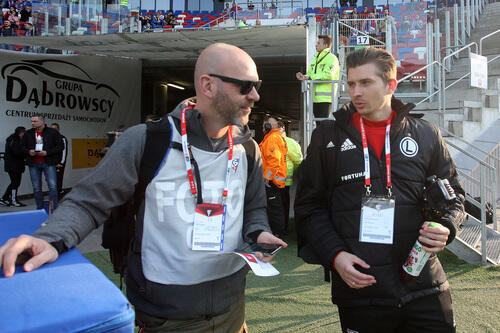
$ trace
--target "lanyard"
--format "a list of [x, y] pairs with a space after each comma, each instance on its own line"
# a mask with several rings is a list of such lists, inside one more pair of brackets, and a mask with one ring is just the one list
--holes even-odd
[[[192, 195], [196, 197], [197, 195], [197, 191], [194, 177], [192, 169], [191, 159], [192, 155], [188, 143], [187, 137], [186, 114], [186, 110], [191, 110], [195, 107], [192, 105], [186, 107], [182, 109], [181, 114], [181, 139], [187, 174]], [[228, 126], [227, 136], [228, 142], [228, 161], [227, 165], [225, 181], [225, 185], [223, 191], [222, 197], [223, 204], [227, 198], [230, 175], [232, 169], [233, 149], [233, 144], [232, 127]]]
[[[371, 189], [370, 167], [368, 147], [365, 128], [364, 126], [363, 117], [360, 117], [360, 125], [362, 141], [364, 159], [365, 171], [365, 183], [366, 193], [368, 197], [371, 193], [370, 189]], [[390, 132], [392, 115], [386, 122], [385, 145], [386, 171], [387, 185], [387, 189], [390, 197], [392, 195], [391, 168], [390, 145]]]

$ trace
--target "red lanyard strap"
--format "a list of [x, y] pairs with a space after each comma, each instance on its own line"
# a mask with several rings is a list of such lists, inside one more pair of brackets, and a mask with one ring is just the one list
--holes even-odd
[[[192, 169], [192, 161], [196, 163], [190, 148], [187, 137], [186, 114], [186, 110], [190, 110], [194, 109], [194, 105], [190, 105], [182, 109], [181, 114], [181, 139], [186, 169], [187, 174], [192, 195], [197, 197], [197, 202], [199, 202], [198, 197], [198, 193]], [[230, 175], [230, 171], [232, 170], [233, 148], [233, 141], [232, 130], [231, 126], [228, 126], [227, 136], [228, 142], [228, 161], [226, 170], [225, 185], [223, 191], [222, 198], [223, 204], [228, 194], [228, 190]], [[199, 193], [199, 198], [201, 198], [201, 180], [198, 184], [200, 195]], [[198, 171], [197, 173], [197, 179], [201, 178]]]
[[[369, 159], [368, 144], [366, 135], [366, 131], [364, 126], [363, 117], [360, 117], [360, 125], [362, 141], [364, 161], [365, 171], [365, 182], [366, 194], [370, 196], [371, 190], [371, 185], [370, 164]], [[386, 172], [387, 184], [387, 188], [390, 197], [392, 195], [391, 168], [390, 145], [390, 133], [391, 121], [392, 117], [389, 117], [386, 122], [385, 141]]]

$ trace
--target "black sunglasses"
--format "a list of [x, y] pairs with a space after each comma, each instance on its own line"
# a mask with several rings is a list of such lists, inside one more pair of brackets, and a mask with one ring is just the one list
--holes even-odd
[[242, 95], [246, 95], [250, 93], [255, 86], [256, 91], [258, 91], [262, 84], [262, 80], [256, 81], [241, 80], [216, 74], [208, 74], [209, 76], [218, 78], [225, 82], [232, 83], [238, 85], [240, 88], [240, 92]]

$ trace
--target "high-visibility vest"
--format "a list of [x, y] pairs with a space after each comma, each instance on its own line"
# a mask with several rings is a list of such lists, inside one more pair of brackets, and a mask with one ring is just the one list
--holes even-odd
[[287, 167], [286, 186], [291, 186], [293, 183], [293, 176], [294, 172], [298, 167], [301, 163], [303, 159], [303, 154], [302, 156], [301, 148], [297, 141], [287, 136], [284, 133], [282, 134], [285, 139], [287, 147], [287, 151], [286, 158]]
[[[309, 69], [306, 75], [312, 80], [338, 80], [340, 72], [339, 62], [336, 56], [329, 51], [331, 50], [327, 48], [320, 52], [317, 51], [309, 67]], [[332, 103], [332, 87], [330, 83], [320, 83], [314, 85], [313, 103]]]
[[243, 21], [242, 19], [240, 22], [239, 20], [238, 27], [239, 28], [244, 29], [248, 29], [248, 27]]
[[287, 149], [286, 141], [282, 136], [279, 129], [273, 129], [268, 133], [267, 133], [262, 141], [259, 145], [261, 151], [263, 166], [264, 178], [274, 183], [278, 188], [284, 188], [287, 174], [287, 165], [286, 161]]

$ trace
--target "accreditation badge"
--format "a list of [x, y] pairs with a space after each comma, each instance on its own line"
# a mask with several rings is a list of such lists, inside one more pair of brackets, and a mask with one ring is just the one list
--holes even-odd
[[201, 251], [222, 251], [223, 249], [225, 220], [226, 214], [226, 205], [220, 204], [203, 203], [198, 205], [197, 203], [194, 218], [194, 222], [192, 242], [192, 250]]
[[393, 196], [381, 195], [373, 195], [369, 196], [363, 196], [362, 201], [360, 227], [359, 241], [362, 242], [388, 244], [393, 244], [394, 224], [395, 199]]

